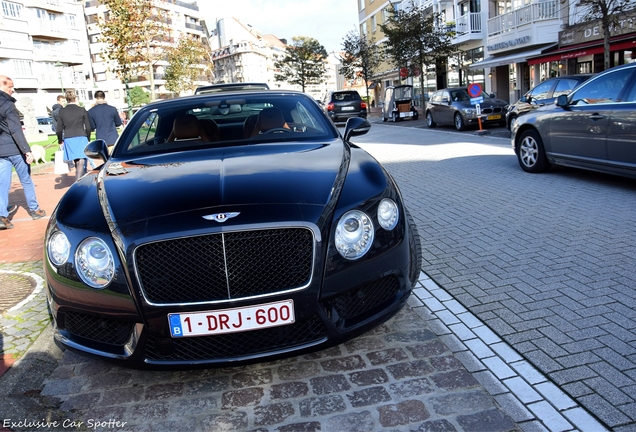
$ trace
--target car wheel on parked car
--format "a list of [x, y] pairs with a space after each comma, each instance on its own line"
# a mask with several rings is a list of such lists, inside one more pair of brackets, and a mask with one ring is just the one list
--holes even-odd
[[544, 172], [549, 166], [546, 156], [542, 140], [538, 133], [534, 130], [529, 130], [522, 133], [517, 154], [520, 165], [525, 172], [536, 173]]
[[426, 123], [429, 128], [433, 128], [436, 127], [437, 124], [436, 123], [433, 119], [432, 113], [429, 111], [427, 111], [426, 116]]
[[456, 113], [454, 117], [454, 124], [456, 128], [458, 131], [462, 131], [465, 130], [465, 124], [462, 116], [458, 113]]

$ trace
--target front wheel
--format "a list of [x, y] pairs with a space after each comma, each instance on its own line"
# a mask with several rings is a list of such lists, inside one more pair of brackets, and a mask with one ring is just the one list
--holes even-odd
[[433, 128], [436, 127], [436, 124], [434, 120], [433, 119], [432, 113], [429, 111], [427, 111], [426, 114], [426, 123], [429, 128]]
[[460, 113], [456, 113], [454, 117], [454, 124], [456, 128], [458, 131], [462, 131], [465, 129], [465, 125], [464, 120]]
[[546, 156], [544, 146], [541, 138], [539, 134], [536, 130], [531, 129], [523, 132], [520, 137], [517, 152], [518, 161], [523, 170], [530, 173], [540, 173], [546, 171], [549, 167], [549, 163]]

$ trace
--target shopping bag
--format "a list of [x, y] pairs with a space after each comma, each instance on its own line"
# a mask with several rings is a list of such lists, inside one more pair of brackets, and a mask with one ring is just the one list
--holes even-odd
[[68, 165], [63, 159], [63, 151], [56, 151], [55, 153], [54, 164], [54, 173], [57, 174], [65, 174], [69, 173], [69, 169]]

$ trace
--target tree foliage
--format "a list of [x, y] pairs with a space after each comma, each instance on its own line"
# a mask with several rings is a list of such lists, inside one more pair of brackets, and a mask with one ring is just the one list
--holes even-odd
[[[418, 6], [412, 0], [410, 7], [397, 10], [393, 8], [390, 12], [386, 23], [379, 25], [387, 39], [384, 45], [385, 53], [392, 61], [396, 68], [408, 67], [412, 75], [418, 68], [419, 72], [420, 86], [424, 92], [424, 76], [422, 72], [427, 65], [434, 65], [440, 60], [457, 51], [452, 42], [455, 33], [448, 30], [443, 23], [439, 14], [432, 14], [422, 6]], [[422, 102], [425, 108], [425, 98], [422, 98]]]
[[275, 63], [275, 67], [278, 71], [274, 77], [276, 81], [289, 83], [301, 86], [303, 93], [307, 85], [318, 84], [324, 81], [326, 70], [325, 62], [327, 57], [327, 53], [324, 47], [316, 39], [302, 36], [292, 37], [292, 44], [287, 46], [285, 54], [283, 58]]
[[370, 40], [363, 36], [356, 30], [352, 30], [347, 34], [343, 40], [342, 48], [344, 53], [341, 59], [342, 64], [339, 72], [348, 79], [354, 79], [360, 75], [364, 80], [366, 90], [367, 102], [369, 99], [369, 83], [379, 67], [381, 59], [372, 37]]
[[166, 70], [166, 88], [170, 91], [178, 94], [184, 91], [193, 91], [198, 85], [197, 83], [202, 75], [210, 74], [212, 62], [210, 56], [210, 50], [204, 45], [200, 39], [185, 36], [180, 38], [177, 45], [168, 49], [168, 66]]
[[139, 106], [144, 105], [150, 102], [150, 97], [149, 93], [145, 91], [142, 87], [133, 87], [129, 92], [130, 97], [132, 106]]
[[101, 30], [101, 41], [106, 44], [101, 56], [112, 65], [114, 70], [125, 83], [128, 93], [128, 81], [140, 74], [148, 74], [151, 92], [151, 99], [155, 100], [154, 81], [154, 64], [165, 56], [164, 48], [169, 37], [169, 31], [164, 9], [153, 7], [153, 2], [149, 0], [100, 0], [100, 4], [107, 5], [108, 11], [104, 19], [98, 18], [97, 23]]
[[633, 0], [579, 0], [575, 5], [586, 10], [581, 22], [600, 20], [603, 31], [604, 41], [604, 69], [608, 69], [611, 67], [610, 60], [610, 39], [612, 35], [612, 28], [621, 26], [621, 22], [624, 18], [623, 13], [636, 7]]

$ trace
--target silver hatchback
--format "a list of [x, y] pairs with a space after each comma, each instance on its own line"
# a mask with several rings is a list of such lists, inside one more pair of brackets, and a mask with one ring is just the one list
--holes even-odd
[[[466, 87], [460, 87], [458, 88], [450, 88], [439, 90], [433, 93], [430, 100], [427, 105], [425, 114], [426, 123], [429, 128], [433, 128], [440, 124], [454, 125], [457, 130], [461, 131], [466, 129], [468, 125], [478, 125], [478, 118], [476, 106], [471, 103], [471, 98]], [[508, 103], [482, 91], [483, 101], [484, 102], [480, 103], [482, 124], [490, 124], [495, 123], [501, 126], [506, 126], [506, 122], [505, 115], [508, 107]]]

